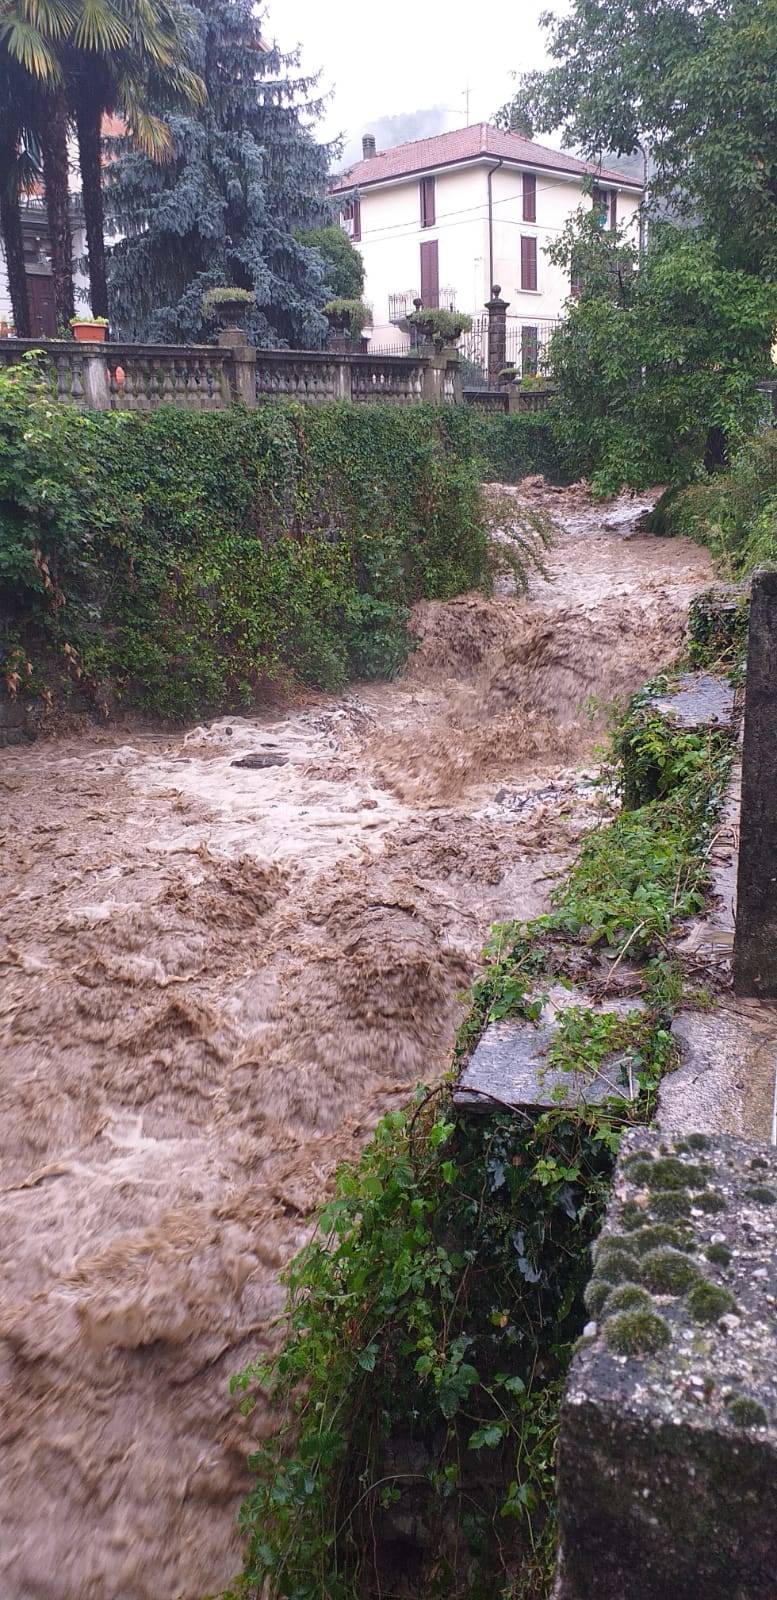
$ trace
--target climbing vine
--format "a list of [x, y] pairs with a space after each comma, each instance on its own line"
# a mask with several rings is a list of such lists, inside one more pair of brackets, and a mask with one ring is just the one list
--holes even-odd
[[45, 369], [29, 360], [0, 372], [0, 668], [14, 692], [72, 698], [103, 711], [114, 701], [173, 718], [247, 707], [273, 682], [286, 677], [334, 689], [350, 677], [390, 676], [412, 648], [408, 622], [413, 602], [491, 586], [495, 560], [508, 559], [520, 580], [532, 558], [533, 537], [494, 545], [471, 443], [448, 434], [439, 420], [444, 407], [273, 404], [204, 414], [165, 407], [154, 413], [83, 413], [55, 402]]
[[[641, 695], [617, 732], [603, 780], [631, 798], [614, 820], [593, 830], [546, 916], [495, 927], [456, 1046], [455, 1065], [463, 1063], [486, 1024], [512, 1015], [536, 1022], [550, 986], [584, 984], [599, 1006], [571, 1005], [564, 1015], [547, 1065], [561, 1072], [610, 1067], [613, 1091], [601, 1106], [570, 1110], [560, 1103], [531, 1118], [487, 1104], [481, 1115], [456, 1111], [450, 1083], [418, 1093], [409, 1107], [384, 1118], [358, 1164], [343, 1166], [315, 1236], [289, 1268], [283, 1345], [275, 1356], [247, 1367], [233, 1382], [248, 1409], [259, 1384], [277, 1407], [279, 1429], [251, 1458], [256, 1482], [242, 1510], [246, 1562], [229, 1595], [341, 1600], [400, 1591], [470, 1600], [545, 1600], [554, 1556], [554, 1446], [560, 1388], [575, 1340], [586, 1318], [583, 1295], [622, 1128], [650, 1116], [659, 1080], [673, 1055], [669, 1024], [683, 984], [670, 942], [674, 923], [700, 909], [706, 881], [705, 853], [731, 763], [724, 735], [660, 731]], [[611, 975], [628, 955], [641, 1009], [607, 1009]]]

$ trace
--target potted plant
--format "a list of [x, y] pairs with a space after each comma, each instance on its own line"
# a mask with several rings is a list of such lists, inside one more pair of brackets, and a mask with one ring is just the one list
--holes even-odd
[[330, 346], [347, 350], [360, 345], [362, 331], [372, 323], [372, 309], [359, 299], [335, 298], [322, 307], [331, 329]]
[[251, 291], [235, 286], [210, 288], [202, 296], [202, 309], [205, 319], [216, 323], [219, 327], [244, 330], [247, 313], [256, 305], [256, 295]]
[[438, 350], [447, 345], [455, 345], [462, 334], [471, 330], [472, 318], [468, 314], [446, 310], [442, 308], [428, 308], [418, 307], [407, 319], [408, 323], [420, 333], [426, 341], [431, 342]]
[[85, 315], [79, 315], [70, 319], [69, 324], [74, 338], [80, 342], [100, 342], [105, 340], [107, 336], [108, 320], [103, 317], [93, 317]]

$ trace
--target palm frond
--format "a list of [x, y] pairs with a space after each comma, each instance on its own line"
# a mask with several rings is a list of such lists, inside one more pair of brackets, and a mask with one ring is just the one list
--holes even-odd
[[[30, 25], [51, 41], [66, 37], [72, 28], [76, 17], [74, 0], [17, 0], [16, 13], [20, 20]], [[14, 14], [7, 5], [4, 9], [9, 17]]]
[[17, 15], [12, 15], [0, 21], [0, 44], [4, 45], [9, 55], [33, 77], [41, 82], [50, 84], [61, 81], [61, 71], [55, 55], [38, 29]]
[[174, 146], [170, 129], [163, 120], [136, 104], [130, 106], [124, 105], [129, 134], [135, 147], [153, 161], [162, 164], [173, 159], [174, 153]]
[[127, 44], [130, 38], [130, 29], [117, 10], [106, 0], [80, 0], [78, 18], [73, 35], [73, 42], [77, 48], [98, 53], [108, 53], [119, 50]]

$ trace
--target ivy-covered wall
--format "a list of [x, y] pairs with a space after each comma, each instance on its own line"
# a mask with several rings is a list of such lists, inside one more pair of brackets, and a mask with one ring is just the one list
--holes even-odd
[[543, 475], [553, 482], [565, 483], [580, 475], [580, 471], [552, 408], [540, 413], [490, 413], [466, 405], [445, 408], [440, 417], [440, 425], [451, 446], [477, 463], [485, 481], [515, 484], [528, 475]]
[[33, 363], [0, 373], [0, 673], [13, 694], [78, 695], [104, 709], [117, 702], [172, 719], [249, 705], [269, 682], [287, 674], [331, 689], [351, 677], [391, 675], [409, 649], [408, 610], [419, 597], [446, 597], [490, 582], [490, 559], [483, 501], [471, 442], [440, 427], [441, 407], [265, 405], [257, 410], [201, 414], [164, 409], [150, 415], [84, 413], [56, 404]]

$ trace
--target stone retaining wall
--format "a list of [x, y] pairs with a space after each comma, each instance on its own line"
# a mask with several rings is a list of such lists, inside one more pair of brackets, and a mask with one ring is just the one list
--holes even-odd
[[604, 1229], [594, 1250], [593, 1277], [586, 1293], [591, 1318], [572, 1365], [562, 1409], [558, 1467], [560, 1547], [556, 1600], [744, 1600], [773, 1600], [777, 1589], [777, 1366], [775, 1362], [775, 1307], [777, 1303], [777, 1150], [729, 1136], [690, 1135], [667, 1142], [656, 1132], [636, 1130], [624, 1140]]

